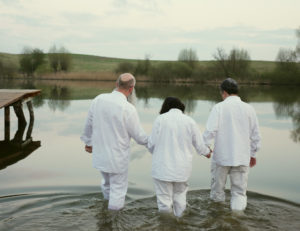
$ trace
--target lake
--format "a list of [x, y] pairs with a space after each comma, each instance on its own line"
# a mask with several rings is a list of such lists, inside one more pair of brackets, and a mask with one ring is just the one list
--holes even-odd
[[[210, 160], [194, 154], [192, 174], [189, 181], [188, 206], [186, 215], [178, 220], [173, 217], [162, 217], [157, 213], [156, 200], [151, 175], [151, 155], [145, 148], [132, 141], [129, 174], [129, 186], [125, 207], [120, 213], [112, 214], [107, 210], [100, 189], [101, 175], [96, 169], [92, 168], [91, 155], [84, 151], [84, 145], [80, 140], [88, 110], [92, 99], [100, 93], [111, 92], [115, 86], [115, 82], [71, 81], [24, 81], [18, 80], [12, 81], [0, 80], [0, 88], [41, 89], [43, 94], [33, 99], [35, 117], [32, 135], [32, 147], [1, 150], [0, 163], [0, 230], [150, 230], [300, 230], [300, 93], [299, 86], [241, 86], [240, 97], [254, 107], [257, 113], [262, 137], [262, 146], [257, 155], [257, 165], [250, 170], [248, 185], [248, 206], [243, 214], [235, 214], [230, 211], [228, 190], [225, 204], [212, 203], [209, 199], [210, 175]], [[203, 133], [212, 106], [221, 100], [218, 87], [214, 85], [190, 84], [181, 85], [140, 83], [138, 81], [133, 99], [143, 127], [148, 134], [166, 96], [174, 96], [179, 98], [186, 104], [186, 113], [194, 119]], [[11, 139], [17, 136], [18, 129], [16, 117], [11, 107]], [[0, 141], [4, 139], [4, 110], [0, 109]], [[29, 115], [25, 105], [24, 112], [28, 121]], [[13, 152], [13, 158], [10, 158], [9, 152]], [[25, 129], [23, 138], [27, 135]], [[231, 187], [227, 182], [227, 188]], [[4, 157], [9, 160], [3, 161]]]

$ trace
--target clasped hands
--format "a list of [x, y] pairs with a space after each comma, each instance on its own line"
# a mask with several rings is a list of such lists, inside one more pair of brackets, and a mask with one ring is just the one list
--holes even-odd
[[85, 145], [85, 151], [89, 153], [92, 153], [92, 146]]
[[[256, 158], [252, 157], [250, 159], [250, 163], [249, 165], [250, 167], [254, 167], [256, 164]], [[86, 145], [85, 147], [85, 151], [89, 153], [92, 153], [92, 146], [90, 146]], [[211, 159], [212, 149], [209, 147], [210, 152], [206, 155], [204, 156], [209, 159], [210, 157]]]

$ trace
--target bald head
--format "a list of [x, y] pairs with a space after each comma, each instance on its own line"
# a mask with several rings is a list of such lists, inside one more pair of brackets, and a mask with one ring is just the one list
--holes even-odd
[[135, 86], [135, 78], [132, 74], [128, 73], [123, 73], [125, 74], [122, 74], [118, 77], [117, 82], [117, 87], [120, 89], [126, 90], [130, 89], [130, 88]]

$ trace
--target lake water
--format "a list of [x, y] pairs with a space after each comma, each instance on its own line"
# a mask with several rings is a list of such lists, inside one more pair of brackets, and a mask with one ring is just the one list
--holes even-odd
[[[6, 149], [1, 146], [0, 167], [0, 230], [137, 230], [300, 230], [300, 93], [299, 86], [241, 86], [241, 98], [249, 103], [255, 108], [259, 120], [263, 146], [257, 155], [257, 166], [250, 170], [248, 186], [248, 206], [243, 214], [232, 213], [229, 208], [229, 193], [225, 204], [214, 204], [209, 199], [210, 175], [210, 160], [194, 154], [192, 174], [189, 181], [188, 208], [183, 218], [177, 220], [173, 217], [160, 216], [157, 212], [156, 201], [151, 176], [151, 155], [146, 149], [132, 141], [129, 174], [129, 186], [125, 208], [115, 215], [108, 212], [100, 190], [101, 177], [99, 172], [92, 167], [91, 155], [85, 152], [80, 138], [91, 101], [97, 94], [113, 91], [114, 82], [38, 81], [2, 81], [0, 83], [0, 88], [33, 88], [42, 89], [42, 95], [33, 99], [35, 118], [32, 134], [32, 146], [25, 148]], [[217, 86], [196, 84], [190, 85], [150, 84], [138, 83], [136, 87], [136, 98], [132, 99], [138, 111], [143, 128], [149, 135], [154, 120], [157, 116], [164, 98], [168, 96], [178, 96], [186, 105], [186, 112], [198, 123], [200, 130], [204, 131], [206, 121], [213, 105], [221, 100]], [[11, 139], [13, 139], [18, 129], [16, 116], [11, 108]], [[4, 139], [4, 110], [0, 109], [0, 141]], [[28, 121], [28, 110], [24, 107], [25, 115]], [[23, 141], [27, 134], [24, 130]]]

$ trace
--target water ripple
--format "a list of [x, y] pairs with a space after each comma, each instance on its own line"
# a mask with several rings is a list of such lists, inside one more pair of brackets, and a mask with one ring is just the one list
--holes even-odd
[[[153, 196], [135, 200], [131, 198], [126, 199], [127, 203], [124, 209], [119, 212], [112, 212], [107, 210], [107, 203], [99, 192], [92, 193], [80, 192], [40, 193], [13, 195], [0, 198], [0, 230], [24, 231], [31, 230], [104, 230], [110, 231], [125, 230], [161, 230], [165, 231], [188, 230], [300, 230], [300, 224], [299, 218], [300, 210], [300, 205], [294, 203], [271, 197], [250, 192], [248, 194], [248, 206], [245, 212], [239, 213], [232, 212], [229, 207], [229, 201], [222, 203], [214, 203], [209, 200], [209, 190], [196, 190], [188, 192], [188, 207], [183, 217], [178, 219], [170, 215], [162, 215], [157, 212], [156, 198]], [[140, 194], [143, 192], [135, 189], [129, 189]]]

